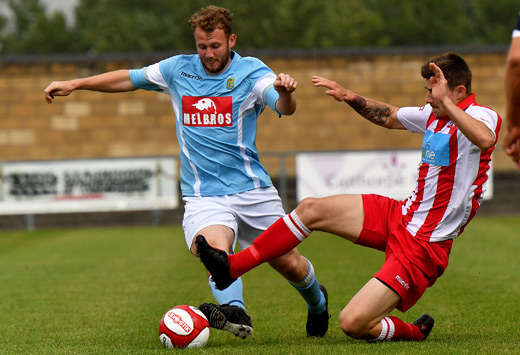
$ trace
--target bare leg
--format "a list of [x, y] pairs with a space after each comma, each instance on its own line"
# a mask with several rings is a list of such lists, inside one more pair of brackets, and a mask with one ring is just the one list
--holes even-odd
[[339, 317], [341, 329], [349, 336], [358, 339], [365, 339], [363, 338], [373, 339], [377, 338], [381, 332], [381, 319], [387, 315], [396, 307], [400, 300], [400, 296], [374, 277], [363, 286], [342, 311]]

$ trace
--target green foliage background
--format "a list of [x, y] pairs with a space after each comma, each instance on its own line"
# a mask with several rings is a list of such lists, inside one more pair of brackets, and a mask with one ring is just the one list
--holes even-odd
[[62, 12], [47, 14], [40, 0], [0, 0], [10, 9], [13, 16], [0, 16], [0, 53], [59, 53], [88, 52], [93, 53], [185, 50], [193, 48], [193, 38], [186, 20], [197, 10], [210, 4], [220, 5], [231, 9], [234, 14], [234, 27], [239, 39], [239, 48], [314, 48], [407, 46], [430, 45], [472, 45], [509, 43], [520, 7], [518, 0], [279, 0], [250, 1], [236, 0], [80, 0], [75, 12], [75, 21], [68, 25]]

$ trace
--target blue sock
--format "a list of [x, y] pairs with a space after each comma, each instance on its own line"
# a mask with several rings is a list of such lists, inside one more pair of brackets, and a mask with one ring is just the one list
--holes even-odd
[[307, 307], [310, 312], [314, 314], [320, 314], [325, 311], [326, 303], [325, 297], [319, 288], [319, 284], [315, 275], [313, 266], [307, 258], [307, 260], [309, 267], [308, 272], [304, 279], [299, 282], [289, 282], [300, 294], [307, 304]]
[[243, 284], [240, 276], [236, 281], [232, 283], [229, 287], [224, 290], [218, 290], [216, 287], [214, 282], [210, 281], [212, 279], [208, 279], [209, 286], [214, 297], [219, 304], [226, 304], [238, 306], [245, 309], [243, 297]]

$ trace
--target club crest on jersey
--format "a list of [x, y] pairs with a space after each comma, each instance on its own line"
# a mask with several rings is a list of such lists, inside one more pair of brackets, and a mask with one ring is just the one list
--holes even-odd
[[227, 89], [231, 90], [234, 86], [234, 84], [235, 78], [231, 77], [233, 78], [228, 78], [227, 81], [226, 85]]
[[182, 101], [183, 113], [182, 117], [184, 126], [217, 127], [223, 127], [232, 126], [232, 97], [199, 97], [183, 96]]

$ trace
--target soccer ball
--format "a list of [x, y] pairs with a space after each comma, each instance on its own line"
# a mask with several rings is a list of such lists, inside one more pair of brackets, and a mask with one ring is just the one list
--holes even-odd
[[162, 318], [159, 327], [159, 338], [165, 348], [200, 348], [206, 345], [209, 338], [210, 330], [208, 321], [204, 314], [197, 308], [189, 305], [179, 305], [167, 311]]

